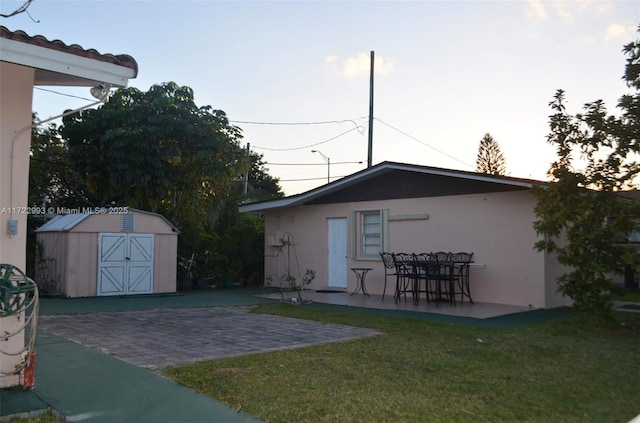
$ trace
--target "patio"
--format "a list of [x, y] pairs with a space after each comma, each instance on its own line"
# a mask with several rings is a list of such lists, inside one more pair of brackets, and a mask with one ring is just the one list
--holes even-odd
[[[480, 319], [486, 319], [536, 310], [532, 307], [476, 302], [472, 304], [467, 301], [453, 306], [448, 303], [435, 304], [424, 301], [416, 306], [409, 296], [405, 302], [404, 297], [396, 304], [392, 294], [387, 294], [383, 301], [381, 295], [364, 295], [359, 293], [354, 295], [347, 291], [329, 290], [305, 290], [302, 294], [302, 299], [317, 303], [380, 310], [424, 313], [428, 313], [446, 316]], [[277, 300], [283, 298], [279, 292], [270, 294], [260, 295], [260, 297]], [[292, 297], [292, 293], [285, 293], [286, 298]]]

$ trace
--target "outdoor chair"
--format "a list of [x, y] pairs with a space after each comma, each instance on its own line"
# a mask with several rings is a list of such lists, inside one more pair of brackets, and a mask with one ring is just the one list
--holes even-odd
[[431, 262], [435, 262], [435, 268], [437, 269], [432, 277], [434, 278], [436, 285], [436, 305], [446, 300], [453, 305], [456, 306], [455, 293], [455, 272], [450, 252], [438, 251], [440, 252], [430, 253]]
[[473, 303], [470, 293], [469, 278], [469, 266], [473, 257], [473, 252], [469, 253], [465, 252], [451, 253], [451, 260], [454, 264], [455, 272], [455, 276], [460, 294], [460, 302], [462, 305], [465, 295], [469, 300], [472, 305]]
[[387, 278], [391, 276], [396, 277], [396, 287], [397, 285], [397, 281], [398, 275], [393, 259], [392, 253], [388, 252], [381, 252], [380, 254], [384, 267], [384, 273], [385, 271], [384, 280], [384, 284], [382, 298], [382, 302], [385, 296], [387, 284]]
[[416, 280], [416, 276], [415, 268], [413, 264], [413, 255], [408, 253], [392, 253], [393, 261], [396, 272], [396, 285], [394, 297], [396, 303], [400, 300], [400, 296], [404, 294], [405, 301], [406, 303], [406, 293], [409, 292], [414, 296], [414, 288]]
[[[432, 261], [429, 253], [425, 253], [415, 254], [414, 252], [413, 256], [416, 272], [416, 279], [414, 297], [415, 304], [418, 305], [420, 300], [421, 293], [424, 293], [428, 304], [430, 301], [430, 296], [434, 295], [435, 290], [431, 283], [437, 279], [437, 262]], [[424, 282], [424, 291], [422, 288], [422, 282]]]
[[[444, 255], [440, 253], [425, 253], [413, 255], [418, 270], [416, 294], [415, 299], [417, 305], [419, 302], [420, 295], [423, 291], [426, 294], [427, 302], [434, 301], [437, 307], [441, 301], [446, 300], [453, 303], [454, 298], [451, 294], [453, 287], [451, 275], [448, 269], [448, 262], [438, 260], [441, 259], [448, 259], [448, 255]], [[422, 282], [425, 281], [425, 287], [422, 291]]]

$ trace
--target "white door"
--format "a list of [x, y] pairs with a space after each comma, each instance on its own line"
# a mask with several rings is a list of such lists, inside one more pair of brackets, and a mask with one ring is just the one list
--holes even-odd
[[138, 234], [100, 233], [98, 240], [98, 271], [97, 294], [102, 296], [152, 293], [153, 289], [154, 234]]
[[347, 288], [347, 222], [346, 218], [332, 218], [328, 220], [328, 284], [330, 287]]

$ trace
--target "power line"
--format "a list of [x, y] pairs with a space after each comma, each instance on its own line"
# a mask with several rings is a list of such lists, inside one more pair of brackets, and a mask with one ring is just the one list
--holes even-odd
[[357, 124], [356, 120], [364, 119], [366, 117], [359, 117], [354, 119], [335, 120], [327, 121], [320, 121], [298, 122], [274, 122], [252, 121], [233, 120], [229, 120], [230, 123], [246, 124], [261, 125], [287, 126], [304, 125], [313, 125], [336, 124], [340, 124], [344, 123], [349, 122], [353, 123], [356, 128], [362, 127]]
[[[325, 163], [278, 163], [266, 162], [263, 164], [267, 165], [271, 165], [292, 166], [325, 166], [326, 168], [327, 164]], [[333, 162], [332, 160], [331, 165], [348, 164], [361, 164], [364, 162], [360, 161], [358, 162], [356, 161]]]
[[56, 94], [68, 97], [80, 99], [88, 101], [95, 101], [95, 99], [91, 99], [79, 96], [69, 94], [56, 91], [39, 87], [34, 87], [34, 89], [47, 92]]
[[470, 168], [474, 168], [475, 167], [447, 153], [436, 148], [417, 138], [389, 124], [385, 122], [378, 118], [373, 118], [376, 120], [392, 129], [421, 144], [441, 154], [459, 162]]
[[[289, 180], [278, 179], [278, 182], [299, 182], [308, 181], [321, 180], [326, 181], [326, 176], [324, 177], [315, 178], [295, 179], [287, 179]], [[340, 176], [332, 176], [331, 179], [339, 179], [344, 177], [347, 175], [344, 175]]]
[[336, 139], [351, 132], [360, 128], [360, 126], [356, 127], [341, 133], [336, 136], [320, 142], [299, 147], [289, 148], [272, 148], [256, 146], [252, 146], [253, 148], [271, 151], [292, 151], [306, 149], [316, 146], [321, 145]]

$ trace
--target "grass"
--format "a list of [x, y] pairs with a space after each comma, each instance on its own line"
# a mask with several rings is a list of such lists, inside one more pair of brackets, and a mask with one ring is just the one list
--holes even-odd
[[384, 334], [360, 340], [211, 361], [164, 369], [164, 373], [178, 382], [267, 422], [464, 422], [468, 421], [525, 422], [626, 422], [640, 412], [636, 396], [640, 389], [640, 313], [617, 313], [618, 323], [596, 324], [579, 315], [513, 329], [488, 329], [426, 321], [282, 304], [260, 305], [255, 312], [272, 314], [376, 329]]
[[620, 289], [615, 291], [613, 295], [613, 299], [617, 301], [634, 302], [640, 302], [640, 289]]
[[53, 411], [49, 410], [36, 416], [30, 417], [15, 417], [8, 420], [8, 423], [65, 423], [67, 420], [57, 415]]

